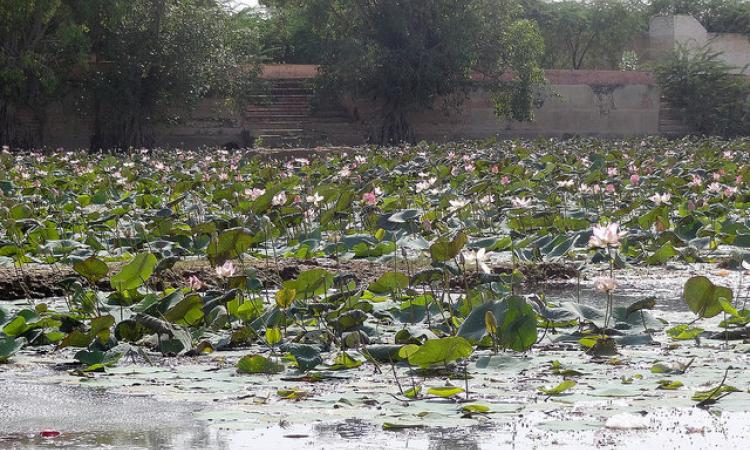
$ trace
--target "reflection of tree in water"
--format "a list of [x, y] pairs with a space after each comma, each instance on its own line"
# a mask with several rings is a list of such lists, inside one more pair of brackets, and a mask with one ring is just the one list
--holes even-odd
[[378, 427], [374, 424], [360, 419], [348, 419], [342, 422], [315, 424], [314, 429], [320, 437], [335, 437], [347, 439], [361, 439], [378, 431]]
[[429, 429], [426, 433], [429, 440], [429, 450], [478, 450], [479, 446], [476, 440], [476, 430], [473, 428], [441, 428]]
[[315, 424], [314, 429], [316, 433], [315, 438], [323, 441], [324, 438], [357, 440], [366, 443], [377, 442], [381, 445], [386, 445], [389, 440], [401, 442], [411, 439], [427, 441], [430, 450], [477, 450], [479, 446], [476, 440], [477, 432], [486, 427], [452, 428], [445, 428], [433, 427], [422, 429], [405, 430], [395, 434], [384, 432], [380, 426], [360, 419], [349, 419], [341, 422]]

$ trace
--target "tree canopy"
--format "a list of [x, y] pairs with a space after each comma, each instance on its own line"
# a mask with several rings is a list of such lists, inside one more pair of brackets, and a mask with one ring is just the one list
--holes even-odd
[[[0, 142], [27, 145], [33, 144], [35, 137], [17, 129], [17, 113], [24, 108], [30, 111], [38, 123], [43, 123], [45, 116], [45, 107], [52, 99], [62, 95], [72, 72], [86, 57], [85, 51], [86, 47], [85, 28], [74, 20], [70, 6], [61, 0], [4, 0], [0, 5]], [[32, 133], [41, 136], [44, 127], [40, 127]]]
[[472, 75], [479, 73], [491, 87], [499, 114], [521, 120], [531, 118], [534, 88], [544, 81], [539, 63], [544, 46], [534, 24], [521, 18], [522, 9], [515, 3], [502, 0], [434, 0], [415, 2], [399, 0], [311, 0], [303, 2], [288, 0], [269, 0], [264, 3], [284, 17], [293, 16], [314, 34], [324, 84], [346, 94], [368, 98], [381, 106], [383, 122], [379, 134], [373, 138], [379, 142], [396, 142], [414, 137], [408, 120], [411, 113], [430, 108], [441, 98], [446, 106], [460, 103], [471, 87]]
[[[153, 145], [154, 127], [179, 119], [190, 111], [190, 106], [208, 93], [238, 97], [258, 72], [259, 39], [255, 28], [251, 28], [220, 1], [208, 0], [7, 0], [0, 5], [0, 141], [17, 145], [31, 145], [40, 140], [45, 121], [44, 110], [49, 102], [64, 95], [69, 87], [76, 88], [77, 110], [92, 123], [91, 149], [103, 149]], [[39, 126], [35, 137], [18, 136], [16, 112], [22, 109], [32, 111]]]

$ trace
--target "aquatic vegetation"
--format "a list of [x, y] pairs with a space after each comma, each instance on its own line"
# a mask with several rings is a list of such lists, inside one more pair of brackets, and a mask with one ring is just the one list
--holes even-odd
[[[618, 270], [625, 268], [719, 262], [729, 270], [746, 270], [750, 243], [750, 173], [746, 141], [671, 141], [652, 139], [616, 142], [589, 140], [430, 145], [312, 152], [309, 158], [209, 149], [198, 151], [152, 149], [112, 155], [59, 151], [0, 155], [0, 267], [21, 283], [29, 304], [9, 311], [0, 308], [0, 362], [11, 363], [19, 351], [76, 349], [77, 374], [107, 371], [129, 359], [203, 355], [218, 352], [243, 352], [233, 364], [241, 377], [290, 375], [323, 382], [329, 374], [370, 366], [393, 379], [404, 402], [427, 398], [472, 399], [471, 372], [489, 354], [522, 355], [536, 349], [572, 344], [581, 360], [615, 364], [622, 347], [652, 345], [656, 336], [676, 342], [703, 339], [722, 341], [749, 337], [750, 312], [740, 303], [743, 286], [725, 287], [701, 275], [688, 279], [681, 294], [696, 321], [669, 325], [653, 316], [656, 300], [645, 290], [633, 304], [617, 304]], [[544, 294], [546, 280], [527, 280], [528, 268], [545, 264], [573, 268], [580, 293], [581, 278], [590, 278], [607, 302], [604, 310], [581, 302], [550, 303]], [[74, 272], [61, 282], [65, 306], [36, 298], [30, 271], [64, 269]], [[566, 378], [556, 385], [536, 389], [541, 395], [557, 396], [575, 392], [579, 371], [556, 364], [549, 370]], [[694, 323], [723, 314], [722, 333], [709, 332]], [[679, 391], [685, 380], [661, 379], [657, 389]], [[712, 402], [729, 392], [726, 386], [695, 401]], [[352, 271], [353, 261], [367, 261], [372, 272]], [[292, 390], [279, 396], [303, 400], [308, 394]], [[435, 387], [438, 375], [457, 383]], [[209, 271], [191, 270], [193, 262], [207, 264]], [[479, 404], [463, 413], [487, 413]], [[281, 264], [298, 260], [299, 267]]]

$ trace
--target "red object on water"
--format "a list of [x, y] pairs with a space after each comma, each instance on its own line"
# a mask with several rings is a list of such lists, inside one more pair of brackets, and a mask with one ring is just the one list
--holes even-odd
[[50, 430], [45, 430], [40, 433], [41, 437], [48, 439], [51, 439], [59, 437], [62, 434], [58, 431]]

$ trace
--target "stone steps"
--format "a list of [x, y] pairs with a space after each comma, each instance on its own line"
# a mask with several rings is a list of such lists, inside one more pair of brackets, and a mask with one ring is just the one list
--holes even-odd
[[263, 146], [274, 147], [309, 146], [327, 143], [329, 139], [338, 142], [362, 142], [360, 134], [344, 110], [328, 106], [312, 110], [313, 89], [309, 80], [298, 80], [286, 79], [270, 81], [263, 89], [250, 96], [250, 104], [244, 110], [243, 115], [252, 130], [252, 135], [262, 140]]
[[679, 111], [670, 107], [662, 98], [659, 111], [659, 125], [658, 123], [659, 134], [669, 137], [679, 137], [687, 135], [691, 133], [691, 129], [685, 122], [680, 115]]

